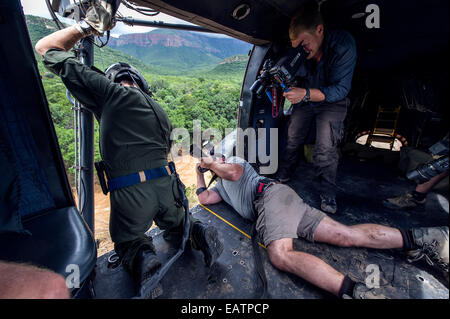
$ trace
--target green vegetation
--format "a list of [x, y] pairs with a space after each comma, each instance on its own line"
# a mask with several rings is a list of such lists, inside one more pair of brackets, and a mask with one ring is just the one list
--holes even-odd
[[239, 78], [239, 80], [242, 80], [247, 64], [248, 60], [248, 56], [242, 55], [236, 55], [226, 59], [209, 72], [208, 70], [208, 74], [218, 76], [222, 76], [229, 77], [231, 76]]
[[[138, 59], [113, 49], [106, 47], [101, 49], [96, 48], [95, 55], [95, 66], [100, 69], [104, 69], [111, 64], [119, 61], [128, 62], [141, 71], [148, 82], [154, 98], [166, 110], [174, 127], [185, 128], [192, 132], [192, 120], [197, 119], [202, 121], [202, 128], [213, 127], [222, 130], [236, 127], [237, 121], [237, 115], [241, 85], [247, 60], [241, 57], [219, 65], [215, 69], [204, 72], [190, 72], [183, 76], [158, 75], [154, 69], [146, 65]], [[36, 56], [43, 83], [56, 130], [65, 164], [68, 169], [69, 175], [74, 172], [69, 168], [74, 164], [74, 148], [73, 115], [72, 106], [67, 100], [65, 87], [59, 78], [50, 73], [43, 67], [40, 57]], [[56, 30], [52, 21], [42, 18], [27, 16], [27, 22], [33, 47], [40, 38]], [[98, 143], [98, 128], [96, 122], [96, 160], [99, 160]]]
[[[217, 65], [222, 60], [210, 54], [206, 54], [194, 48], [183, 47], [177, 48], [167, 48], [163, 46], [152, 46], [150, 50], [148, 49], [150, 48], [127, 45], [120, 47], [121, 51], [135, 57], [139, 57], [144, 61], [148, 61], [148, 64], [152, 66], [159, 74], [169, 74], [178, 75], [191, 70], [193, 64], [197, 70], [207, 71], [213, 65]], [[170, 61], [177, 61], [176, 65]]]
[[[108, 45], [112, 48], [138, 58], [160, 74], [171, 75], [185, 75], [186, 73], [201, 72], [208, 72], [224, 60], [232, 56], [236, 56], [243, 53], [247, 54], [251, 48], [250, 44], [231, 38], [206, 36], [205, 34], [179, 30], [155, 29], [148, 33], [132, 34], [123, 35], [118, 38], [112, 38]], [[244, 57], [247, 62], [247, 55], [240, 55]]]

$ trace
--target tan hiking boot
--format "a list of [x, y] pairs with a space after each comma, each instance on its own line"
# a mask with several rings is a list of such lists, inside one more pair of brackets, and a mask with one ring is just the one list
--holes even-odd
[[393, 209], [409, 209], [419, 207], [424, 205], [426, 201], [426, 199], [420, 200], [415, 199], [413, 195], [411, 193], [407, 192], [407, 193], [397, 197], [387, 199], [383, 201], [383, 205], [388, 208]]
[[320, 195], [321, 201], [321, 210], [328, 213], [335, 214], [337, 210], [337, 206], [335, 197], [331, 197], [323, 195]]
[[434, 266], [448, 273], [449, 269], [449, 227], [445, 226], [440, 227], [413, 228], [412, 232], [414, 243], [420, 248], [408, 252], [408, 260], [411, 262], [417, 261], [423, 258], [426, 260], [429, 265]]

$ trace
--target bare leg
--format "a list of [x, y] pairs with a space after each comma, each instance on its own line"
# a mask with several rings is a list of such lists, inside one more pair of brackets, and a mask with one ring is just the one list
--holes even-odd
[[293, 248], [293, 238], [284, 238], [271, 243], [267, 248], [271, 262], [278, 269], [292, 273], [321, 288], [337, 296], [344, 280], [344, 275], [340, 273], [322, 260], [312, 255], [303, 252], [295, 251]]
[[326, 216], [319, 224], [314, 233], [314, 241], [318, 242], [322, 242], [344, 247], [362, 247], [384, 249], [403, 248], [403, 238], [400, 231], [395, 228], [374, 224], [363, 224], [348, 226], [341, 224]]
[[415, 189], [417, 192], [426, 194], [438, 183], [443, 179], [448, 176], [449, 172], [448, 170], [432, 178], [428, 181], [424, 183], [417, 185], [416, 189]]
[[[267, 247], [270, 259], [273, 265], [279, 269], [285, 271], [292, 273], [325, 290], [337, 296], [344, 280], [344, 275], [333, 268], [322, 260], [312, 255], [302, 252], [295, 251], [293, 248], [293, 240], [290, 238], [284, 238], [273, 242]], [[317, 242], [323, 242], [345, 247], [349, 247], [353, 246], [384, 249], [403, 248], [403, 239], [399, 230], [394, 228], [373, 224], [364, 224], [349, 226], [341, 224], [326, 216], [319, 224], [314, 233], [314, 240]]]
[[70, 298], [69, 292], [66, 286], [65, 280], [62, 276], [51, 271], [42, 269], [31, 265], [6, 262], [0, 262], [0, 299], [55, 299]]

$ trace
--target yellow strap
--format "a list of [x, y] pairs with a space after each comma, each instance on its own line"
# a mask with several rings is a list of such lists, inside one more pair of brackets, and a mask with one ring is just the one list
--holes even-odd
[[[237, 227], [232, 224], [225, 219], [220, 216], [211, 210], [201, 204], [198, 204], [202, 207], [229, 225], [240, 232], [241, 233], [250, 239], [251, 239], [251, 236], [247, 234], [243, 231], [241, 230]], [[266, 249], [266, 246], [258, 242], [259, 245], [265, 249]]]

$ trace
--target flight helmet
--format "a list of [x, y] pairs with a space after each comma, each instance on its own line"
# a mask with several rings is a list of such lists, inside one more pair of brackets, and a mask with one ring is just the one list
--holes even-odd
[[105, 70], [105, 74], [107, 78], [115, 83], [119, 83], [124, 80], [134, 82], [138, 85], [141, 90], [148, 94], [150, 94], [148, 85], [146, 81], [139, 71], [132, 66], [126, 63], [122, 62], [118, 62], [110, 66]]

